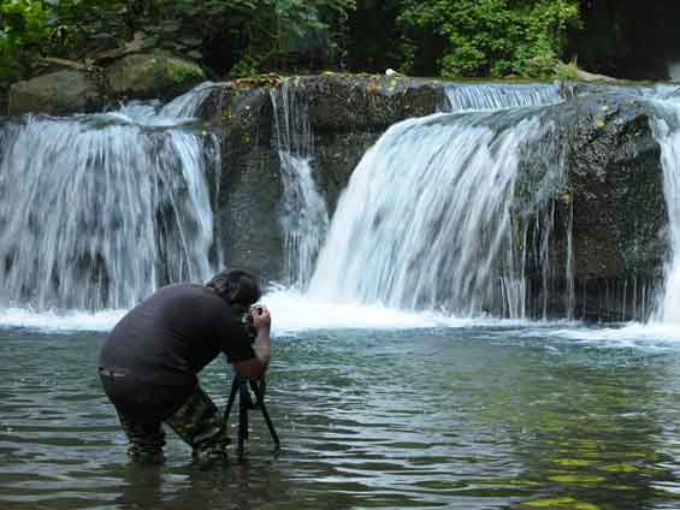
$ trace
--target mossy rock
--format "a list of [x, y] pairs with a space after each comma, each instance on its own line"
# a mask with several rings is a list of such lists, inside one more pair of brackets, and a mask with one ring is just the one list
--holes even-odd
[[10, 87], [8, 111], [10, 115], [20, 115], [26, 113], [45, 113], [58, 115], [76, 112], [88, 112], [93, 111], [102, 106], [102, 97], [98, 90], [96, 81], [91, 74], [85, 72], [72, 70], [62, 70], [56, 72], [45, 74], [28, 80], [15, 83]]
[[194, 63], [162, 52], [155, 52], [146, 54], [133, 54], [119, 60], [105, 70], [105, 81], [108, 93], [115, 98], [133, 97], [138, 98], [168, 98], [187, 90], [205, 79], [205, 75], [202, 69]]

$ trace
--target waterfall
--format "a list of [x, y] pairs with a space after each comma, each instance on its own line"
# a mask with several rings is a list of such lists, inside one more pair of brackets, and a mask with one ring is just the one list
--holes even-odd
[[221, 82], [206, 82], [199, 85], [192, 90], [174, 99], [161, 108], [160, 112], [160, 116], [164, 118], [180, 119], [185, 118], [193, 118], [198, 117], [202, 106], [213, 93], [221, 91], [225, 84]]
[[661, 147], [661, 161], [663, 170], [664, 186], [664, 193], [668, 212], [670, 255], [665, 271], [666, 275], [663, 295], [657, 307], [655, 318], [665, 323], [680, 324], [680, 99], [662, 101], [658, 103], [664, 110], [669, 111], [672, 117], [671, 122], [659, 117], [653, 119], [652, 126], [655, 136]]
[[[160, 284], [182, 280], [204, 281], [212, 274], [208, 255], [213, 239], [213, 221], [206, 178], [207, 171], [218, 172], [218, 138], [172, 116], [155, 104], [131, 103], [114, 112], [64, 118], [36, 116], [6, 122], [0, 129], [0, 305], [44, 309], [83, 309], [128, 308], [147, 296]], [[192, 116], [200, 104], [200, 99], [175, 110], [183, 117]], [[182, 101], [195, 99], [195, 93], [190, 93]]]
[[[549, 267], [550, 235], [554, 228], [554, 196], [565, 187], [563, 152], [551, 124], [541, 122], [539, 115], [503, 111], [494, 113], [446, 114], [408, 120], [391, 127], [365, 155], [354, 172], [347, 189], [340, 200], [309, 288], [312, 296], [351, 302], [376, 303], [399, 308], [440, 310], [462, 316], [471, 316], [485, 313], [520, 318], [527, 314], [527, 266]], [[572, 296], [565, 305], [574, 306]], [[544, 286], [549, 272], [544, 270]]]
[[556, 104], [563, 101], [558, 85], [540, 84], [485, 84], [463, 85], [455, 84], [447, 86], [445, 90], [451, 111], [484, 110], [495, 110], [503, 108], [510, 108]]
[[307, 99], [305, 89], [291, 80], [285, 80], [281, 87], [270, 92], [274, 115], [275, 142], [279, 156], [283, 190], [280, 218], [281, 225], [284, 236], [285, 264], [288, 283], [298, 287], [305, 287], [310, 277], [328, 226], [329, 220], [325, 200], [319, 193], [313, 178], [313, 139], [309, 123]]

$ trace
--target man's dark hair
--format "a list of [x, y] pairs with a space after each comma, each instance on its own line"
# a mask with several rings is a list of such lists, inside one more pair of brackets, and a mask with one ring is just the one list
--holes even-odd
[[239, 269], [228, 269], [214, 276], [207, 284], [214, 292], [231, 304], [235, 304], [248, 306], [256, 302], [260, 299], [261, 295], [259, 280], [257, 276], [245, 270]]

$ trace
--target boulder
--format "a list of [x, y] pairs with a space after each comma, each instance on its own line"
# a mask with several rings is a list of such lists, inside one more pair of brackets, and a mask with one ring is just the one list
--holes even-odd
[[72, 70], [61, 70], [36, 77], [28, 80], [15, 83], [10, 88], [8, 103], [8, 109], [9, 115], [18, 115], [31, 112], [35, 113], [64, 114], [75, 112], [89, 112], [101, 107], [103, 103], [103, 99], [98, 89], [96, 81], [88, 72]]
[[154, 98], [167, 99], [187, 90], [205, 79], [205, 75], [202, 69], [195, 63], [161, 52], [129, 55], [115, 62], [104, 71], [104, 75], [107, 92], [113, 98], [119, 99], [126, 98]]
[[[615, 321], [646, 318], [654, 306], [655, 290], [662, 284], [664, 263], [667, 255], [667, 212], [663, 189], [663, 171], [660, 160], [660, 146], [652, 134], [651, 119], [657, 114], [648, 101], [610, 90], [605, 93], [595, 93], [575, 98], [551, 109], [548, 116], [558, 125], [566, 147], [567, 190], [557, 200], [558, 225], [553, 249], [556, 254], [567, 255], [567, 231], [572, 232], [575, 317], [591, 320]], [[566, 255], [552, 260], [554, 295], [549, 298], [555, 316], [564, 311], [564, 305], [558, 303], [566, 291]], [[534, 274], [535, 283], [540, 277]]]

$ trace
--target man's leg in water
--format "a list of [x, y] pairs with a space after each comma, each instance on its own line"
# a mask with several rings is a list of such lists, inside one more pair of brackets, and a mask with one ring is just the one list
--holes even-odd
[[165, 444], [165, 435], [162, 429], [161, 420], [150, 418], [128, 417], [119, 412], [118, 414], [121, 425], [129, 440], [128, 455], [133, 461], [144, 463], [162, 463], [164, 460], [163, 447]]
[[[161, 426], [162, 414], [162, 409], [172, 405], [171, 399], [178, 399], [178, 393], [176, 389], [166, 390], [152, 386], [139, 384], [122, 372], [115, 374], [109, 371], [100, 373], [102, 385], [108, 397], [115, 406], [120, 423], [129, 440], [128, 454], [132, 460], [147, 463], [158, 463], [163, 461], [163, 447], [165, 443], [165, 436]], [[177, 408], [176, 404], [169, 408]]]
[[226, 447], [230, 442], [226, 425], [216, 406], [202, 389], [197, 384], [195, 389], [184, 402], [166, 421], [175, 432], [188, 444], [193, 448], [194, 457], [200, 460], [209, 460], [226, 457]]

